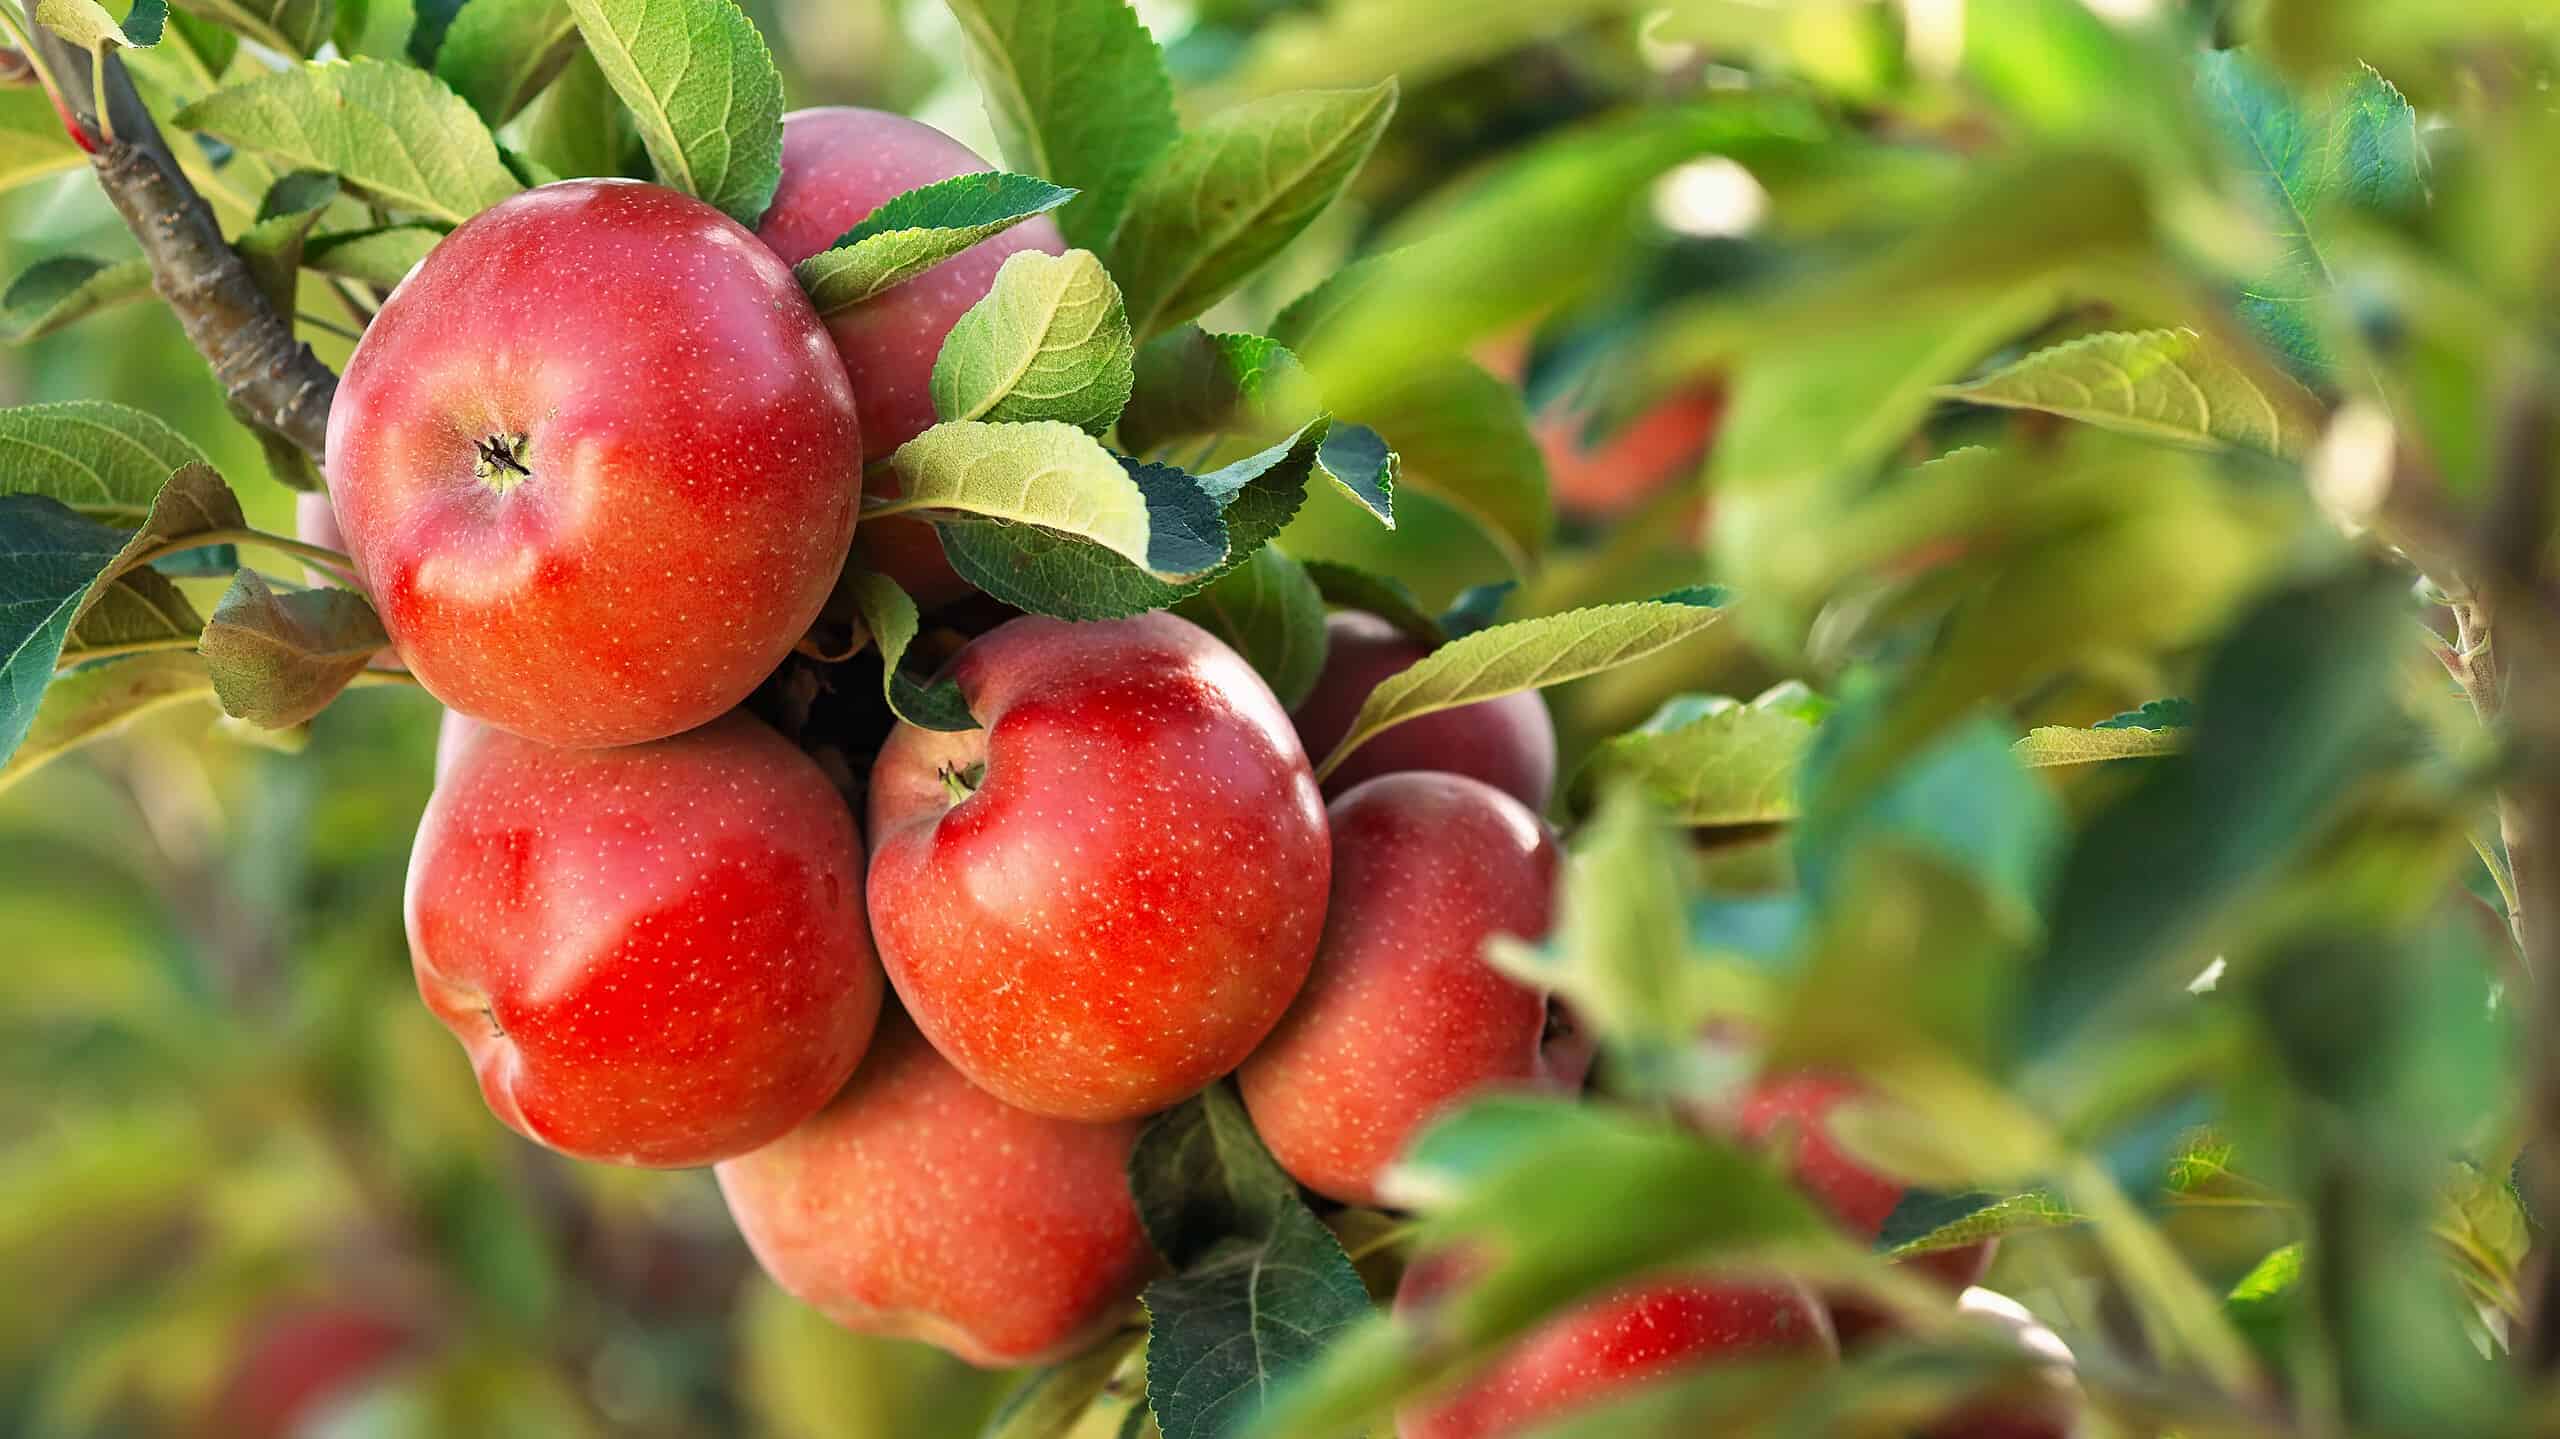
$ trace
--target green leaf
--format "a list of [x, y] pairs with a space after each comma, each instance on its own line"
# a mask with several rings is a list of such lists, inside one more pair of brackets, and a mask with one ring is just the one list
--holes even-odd
[[924, 272], [1028, 218], [1056, 209], [1076, 193], [1036, 178], [996, 170], [954, 176], [892, 197], [821, 252], [800, 262], [794, 272], [822, 316], [848, 308]]
[[1362, 610], [1384, 618], [1425, 649], [1437, 648], [1449, 639], [1436, 617], [1428, 612], [1401, 579], [1373, 574], [1355, 567], [1325, 560], [1306, 560], [1301, 563], [1329, 608]]
[[418, 70], [371, 59], [306, 63], [217, 91], [177, 112], [174, 123], [274, 157], [291, 167], [337, 174], [347, 186], [391, 207], [454, 225], [521, 190], [480, 118], [438, 80]]
[[153, 500], [145, 521], [125, 538], [123, 545], [101, 572], [77, 616], [63, 653], [74, 660], [99, 650], [185, 639], [192, 642], [204, 626], [201, 617], [165, 575], [147, 566], [146, 556], [181, 541], [247, 526], [237, 498], [222, 477], [208, 465], [191, 461], [173, 473]]
[[26, 737], [73, 624], [99, 578], [123, 549], [126, 535], [82, 516], [43, 495], [0, 494], [0, 760], [5, 760]]
[[84, 256], [58, 256], [37, 262], [19, 275], [0, 296], [0, 340], [18, 345], [53, 333], [86, 316], [151, 293], [152, 277], [148, 261], [138, 258], [110, 263]]
[[86, 610], [77, 616], [57, 662], [66, 666], [104, 655], [144, 648], [163, 648], [195, 640], [204, 622], [189, 600], [166, 575], [147, 567], [127, 572], [92, 589]]
[[1137, 1357], [1142, 1335], [1131, 1330], [1072, 1358], [1031, 1373], [1009, 1394], [981, 1432], [979, 1439], [1073, 1439], [1079, 1422], [1100, 1400], [1124, 1366]]
[[1336, 1338], [1372, 1312], [1367, 1290], [1334, 1235], [1293, 1195], [1264, 1236], [1228, 1240], [1199, 1263], [1148, 1286], [1141, 1297], [1150, 1321], [1147, 1367], [1149, 1403], [1166, 1439], [1219, 1439], [1239, 1432], [1264, 1410], [1274, 1387], [1310, 1367]]
[[1606, 741], [1593, 762], [1600, 774], [1626, 776], [1677, 824], [1702, 827], [1772, 823], [1793, 819], [1799, 811], [1795, 780], [1816, 732], [1815, 720], [1784, 691], [1773, 691], [1748, 705], [1720, 696], [1685, 705], [1675, 700], [1644, 726]]
[[132, 408], [95, 400], [0, 409], [0, 494], [44, 494], [89, 518], [126, 526], [143, 523], [163, 485], [178, 468], [206, 460], [196, 446], [154, 416]]
[[979, 588], [1014, 606], [1069, 618], [1109, 618], [1170, 606], [1209, 583], [1276, 535], [1300, 507], [1325, 429], [1321, 419], [1264, 450], [1196, 479], [1169, 467], [1122, 459], [1119, 463], [1151, 491], [1164, 491], [1190, 504], [1184, 489], [1208, 496], [1226, 530], [1226, 558], [1221, 564], [1177, 582], [1152, 574], [1106, 548], [1053, 532], [975, 522], [942, 524], [940, 537], [957, 570]]
[[1323, 598], [1302, 566], [1275, 545], [1264, 545], [1209, 586], [1174, 606], [1175, 612], [1196, 623], [1240, 653], [1268, 683], [1285, 708], [1294, 708], [1311, 690], [1325, 662], [1326, 640]]
[[2206, 668], [2189, 753], [2151, 768], [2141, 785], [2090, 822], [2068, 860], [2051, 907], [2047, 951], [2032, 971], [2019, 1036], [2025, 1054], [2056, 1054], [2117, 996], [2158, 983], [2221, 903], [2294, 851], [2370, 763], [2394, 719], [2392, 672], [2410, 614], [2405, 577], [2374, 567], [2294, 584], [2264, 600], [2228, 634]]
[[1035, 527], [1095, 545], [1159, 576], [1182, 577], [1212, 569], [1225, 557], [1227, 541], [1213, 502], [1182, 473], [1122, 461], [1081, 429], [1055, 421], [1012, 424], [964, 421], [939, 424], [900, 448], [891, 459], [902, 489], [894, 509], [942, 512]]
[[[1319, 457], [1321, 471], [1374, 518], [1389, 529], [1395, 528], [1394, 495], [1402, 464], [1401, 457], [1376, 430], [1360, 424], [1338, 423], [1329, 431]], [[1520, 474], [1518, 454], [1514, 452], [1491, 456], [1484, 472], [1499, 477]], [[1456, 474], [1461, 481], [1478, 472], [1463, 458], [1444, 452], [1442, 474]], [[1537, 470], [1540, 494], [1544, 494], [1543, 460]], [[1438, 436], [1445, 444], [1445, 430]]]
[[565, 0], [472, 0], [455, 15], [435, 59], [434, 72], [466, 100], [491, 128], [501, 126], [524, 109], [564, 68], [582, 47], [577, 18]]
[[1941, 395], [1975, 404], [2039, 411], [2134, 434], [2199, 444], [2229, 444], [2299, 459], [2317, 437], [2326, 418], [2319, 400], [2288, 375], [2254, 369], [2190, 329], [2092, 334], [2030, 354], [1983, 378], [1941, 389]]
[[1131, 1191], [1152, 1246], [1177, 1269], [1200, 1261], [1223, 1240], [1267, 1234], [1279, 1223], [1282, 1211], [1298, 1203], [1297, 1188], [1266, 1151], [1238, 1097], [1223, 1083], [1147, 1121], [1128, 1163]]
[[[1294, 356], [1284, 345], [1259, 335], [1207, 332], [1194, 325], [1183, 325], [1137, 350], [1132, 393], [1117, 425], [1120, 442], [1133, 453], [1147, 453], [1181, 440], [1196, 440], [1244, 428], [1281, 398], [1290, 382], [1304, 376]], [[1314, 413], [1310, 392], [1306, 411]]]
[[6, 788], [45, 763], [78, 746], [110, 734], [136, 718], [169, 705], [213, 697], [213, 686], [203, 660], [190, 652], [146, 654], [90, 665], [56, 679], [44, 693], [30, 724], [0, 767], [0, 789]]
[[[412, 0], [348, 0], [338, 5], [332, 33], [335, 47], [340, 57], [372, 56], [396, 63], [409, 63], [409, 43], [416, 21]], [[272, 743], [278, 736], [260, 732], [259, 743]]]
[[309, 720], [328, 704], [389, 640], [377, 615], [361, 594], [333, 587], [276, 595], [254, 571], [243, 569], [216, 606], [199, 646], [225, 713], [274, 730]]
[[1617, 786], [1605, 794], [1597, 812], [1578, 835], [1559, 892], [1558, 920], [1551, 938], [1540, 944], [1499, 936], [1487, 946], [1488, 961], [1528, 985], [1555, 993], [1621, 1063], [1619, 1081], [1643, 1090], [1659, 1090], [1708, 1017], [1708, 974], [1692, 957], [1682, 880], [1682, 841], [1664, 825], [1662, 815], [1632, 788]]
[[956, 684], [946, 678], [927, 684], [917, 682], [899, 667], [919, 628], [919, 613], [912, 599], [891, 579], [873, 572], [847, 569], [841, 584], [849, 590], [882, 661], [884, 697], [894, 715], [909, 724], [938, 731], [963, 731], [979, 728]]
[[782, 94], [779, 73], [761, 35], [732, 0], [567, 0], [602, 72], [632, 112], [660, 183], [704, 200], [751, 228], [771, 202], [780, 178]]
[[1695, 636], [1721, 617], [1719, 592], [1689, 589], [1654, 600], [1598, 606], [1498, 625], [1452, 642], [1379, 685], [1364, 702], [1348, 733], [1317, 769], [1321, 780], [1363, 743], [1397, 724], [1427, 714], [1584, 677], [1653, 655]]
[[1300, 92], [1256, 101], [1221, 112], [1175, 141], [1142, 176], [1111, 242], [1112, 273], [1122, 281], [1134, 331], [1145, 340], [1201, 313], [1284, 247], [1340, 193], [1366, 159], [1395, 109], [1396, 85], [1390, 80], [1362, 90]]
[[409, 59], [420, 68], [432, 71], [436, 68], [442, 45], [466, 0], [414, 0], [412, 28], [407, 43]]
[[18, 89], [0, 89], [0, 191], [84, 165], [88, 157], [72, 140], [41, 89], [30, 87]]
[[304, 242], [303, 263], [313, 270], [361, 282], [386, 293], [395, 288], [426, 256], [442, 237], [435, 229], [421, 225], [398, 225], [360, 230], [313, 234]]
[[1887, 1221], [1875, 1244], [1878, 1250], [1901, 1257], [1958, 1247], [2016, 1232], [2074, 1226], [2083, 1218], [2050, 1192], [2040, 1190], [2016, 1195], [1948, 1194], [1913, 1188], [1907, 1192]]
[[1460, 592], [1439, 618], [1440, 628], [1451, 638], [1460, 638], [1487, 628], [1498, 621], [1502, 609], [1519, 587], [1516, 581], [1504, 580], [1471, 586]]
[[178, 8], [289, 58], [307, 57], [317, 52], [332, 33], [335, 7], [332, 0], [178, 0]]
[[171, 13], [168, 29], [171, 46], [159, 54], [174, 57], [192, 81], [205, 88], [216, 88], [236, 57], [240, 41], [236, 33], [181, 9]]
[[647, 173], [645, 151], [639, 140], [634, 117], [611, 86], [592, 55], [582, 49], [573, 55], [557, 79], [541, 93], [521, 118], [518, 129], [526, 157], [562, 177], [631, 177]]
[[2186, 734], [2176, 729], [2157, 730], [2131, 727], [2072, 728], [2059, 725], [2034, 728], [2012, 748], [2022, 763], [2032, 767], [2050, 767], [2102, 763], [2116, 760], [2158, 757], [2178, 753], [2185, 748]]
[[97, 56], [112, 48], [142, 48], [157, 44], [167, 15], [166, 0], [137, 0], [128, 17], [131, 29], [120, 23], [94, 0], [35, 0], [32, 17], [38, 24]]
[[[1395, 457], [1385, 464], [1395, 483], [1433, 495], [1476, 521], [1523, 571], [1544, 550], [1554, 526], [1544, 458], [1531, 432], [1521, 393], [1467, 360], [1439, 364], [1399, 385], [1390, 396], [1363, 409], [1362, 417], [1394, 441]], [[1328, 459], [1357, 469], [1366, 463], [1337, 453]], [[1369, 506], [1384, 519], [1384, 498]], [[1370, 498], [1354, 489], [1354, 496], [1368, 503]]]
[[1016, 168], [1072, 188], [1079, 194], [1058, 216], [1069, 243], [1097, 249], [1109, 237], [1141, 172], [1179, 133], [1170, 84], [1156, 44], [1126, 0], [955, 0], [951, 7], [970, 43], [970, 59], [1003, 155]]
[[2299, 105], [2256, 60], [2234, 49], [2198, 53], [2195, 79], [2205, 117], [2225, 141], [2230, 159], [2253, 182], [2269, 214], [2269, 230], [2282, 256], [2269, 274], [2253, 277], [2239, 296], [2238, 309], [2257, 334], [2302, 375], [2315, 379], [2326, 377], [2333, 362], [2322, 334], [2337, 282], [2325, 254], [2339, 209], [2393, 212], [2413, 206], [2423, 198], [2426, 165], [2414, 111], [2388, 80], [2362, 66], [2316, 105]]
[[1061, 257], [1023, 250], [1005, 259], [987, 295], [959, 318], [946, 337], [932, 373], [931, 391], [937, 413], [942, 420], [1058, 421], [1098, 435], [1110, 429], [1130, 397], [1134, 351], [1119, 291], [1092, 252], [1074, 249]]

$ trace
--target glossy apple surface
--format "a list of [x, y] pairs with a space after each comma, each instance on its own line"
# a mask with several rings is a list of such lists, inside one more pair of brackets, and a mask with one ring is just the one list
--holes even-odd
[[856, 1331], [928, 1341], [981, 1367], [1042, 1364], [1080, 1349], [1128, 1315], [1153, 1262], [1129, 1190], [1126, 1169], [1138, 1123], [1088, 1124], [1041, 1117], [1006, 1105], [969, 1083], [892, 1008], [863, 1064], [835, 1101], [782, 1139], [718, 1167], [717, 1176], [733, 1216], [761, 1264], [782, 1288]]
[[[796, 263], [829, 247], [881, 205], [907, 190], [992, 168], [967, 146], [921, 121], [882, 111], [851, 107], [797, 110], [784, 119], [781, 183], [756, 232], [785, 262]], [[869, 460], [879, 460], [936, 422], [929, 381], [944, 339], [960, 317], [987, 294], [1004, 259], [1024, 249], [1060, 255], [1068, 246], [1053, 220], [1044, 215], [1021, 222], [941, 264], [824, 321], [853, 384]], [[858, 561], [897, 580], [923, 605], [943, 604], [970, 591], [950, 566], [929, 523], [893, 517], [864, 528], [855, 542]], [[895, 494], [895, 480], [884, 473], [877, 492]]]
[[[1537, 694], [1524, 692], [1425, 715], [1385, 731], [1360, 746], [1324, 784], [1327, 796], [1338, 795], [1378, 775], [1414, 770], [1454, 772], [1482, 781], [1541, 813], [1551, 797], [1556, 769], [1556, 737], [1552, 720]], [[1293, 716], [1308, 756], [1320, 763], [1349, 731], [1362, 704], [1377, 685], [1423, 658], [1427, 649], [1378, 616], [1358, 611], [1337, 611], [1327, 617], [1327, 659], [1318, 679]]]
[[1330, 868], [1326, 819], [1304, 755], [1271, 690], [1235, 652], [1186, 621], [1160, 612], [1096, 624], [1017, 618], [969, 644], [948, 669], [984, 729], [945, 734], [901, 724], [880, 752], [870, 783], [870, 918], [888, 976], [920, 1029], [970, 1079], [1009, 1104], [1057, 1117], [1106, 1122], [1178, 1104], [1239, 1064], [1272, 1029], [1306, 978], [1322, 927]]
[[515, 733], [563, 747], [640, 743], [702, 725], [740, 702], [799, 640], [833, 586], [855, 523], [862, 444], [850, 386], [817, 318], [786, 267], [744, 229], [704, 203], [640, 182], [578, 179], [525, 192], [481, 213], [443, 240], [390, 297], [359, 343], [331, 405], [327, 467], [335, 517], [403, 662], [446, 705]]
[[1284, 1169], [1306, 1186], [1346, 1204], [1377, 1205], [1379, 1178], [1428, 1122], [1468, 1095], [1490, 1087], [1539, 1082], [1548, 1006], [1543, 995], [1500, 974], [1484, 958], [1485, 943], [1497, 935], [1539, 939], [1551, 924], [1559, 852], [1544, 823], [1512, 797], [1464, 776], [1413, 771], [1370, 780], [1335, 800], [1328, 811], [1333, 843], [1333, 892], [1313, 972], [1280, 1026], [1237, 1074], [1256, 1129]]
[[[1502, 1439], [1527, 1434], [1576, 1410], [1604, 1403], [1626, 1389], [1721, 1360], [1837, 1352], [1824, 1312], [1810, 1292], [1793, 1283], [1700, 1276], [1645, 1280], [1568, 1310], [1544, 1323], [1450, 1390], [1399, 1411], [1396, 1432], [1400, 1439]], [[1399, 1315], [1419, 1315], [1456, 1282], [1445, 1262], [1426, 1261], [1408, 1270], [1394, 1307]]]
[[407, 926], [420, 993], [468, 1051], [493, 1113], [521, 1134], [578, 1157], [660, 1167], [711, 1164], [775, 1139], [822, 1106], [844, 1082], [867, 1045], [881, 1000], [881, 977], [862, 922], [863, 853], [848, 810], [814, 763], [758, 720], [739, 713], [667, 741], [605, 750], [557, 750], [484, 726], [466, 740], [430, 799], [410, 863]]

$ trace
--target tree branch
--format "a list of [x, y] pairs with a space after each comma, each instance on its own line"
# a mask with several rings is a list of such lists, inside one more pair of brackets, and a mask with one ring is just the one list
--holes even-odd
[[[203, 355], [234, 408], [250, 421], [277, 432], [317, 460], [322, 456], [336, 377], [294, 333], [291, 317], [278, 313], [239, 256], [225, 242], [217, 219], [189, 181], [113, 53], [93, 77], [89, 52], [37, 26], [32, 39], [92, 151], [92, 166], [107, 197], [135, 237], [153, 272], [155, 288], [171, 306], [190, 342]], [[93, 96], [103, 94], [107, 111], [103, 125]]]

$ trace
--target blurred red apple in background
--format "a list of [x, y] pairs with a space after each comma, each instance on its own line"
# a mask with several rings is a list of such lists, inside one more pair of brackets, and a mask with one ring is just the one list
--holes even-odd
[[[1339, 795], [1371, 778], [1400, 771], [1423, 770], [1462, 774], [1503, 791], [1535, 812], [1544, 812], [1551, 796], [1556, 768], [1556, 737], [1552, 720], [1537, 693], [1524, 692], [1424, 715], [1384, 731], [1355, 750], [1324, 783], [1327, 796]], [[1328, 648], [1324, 668], [1293, 716], [1309, 758], [1320, 763], [1349, 731], [1362, 704], [1379, 683], [1411, 666], [1429, 651], [1383, 618], [1360, 611], [1337, 611], [1327, 617]]]

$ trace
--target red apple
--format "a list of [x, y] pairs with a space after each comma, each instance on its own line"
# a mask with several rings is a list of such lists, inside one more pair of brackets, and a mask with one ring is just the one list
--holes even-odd
[[1539, 1080], [1547, 1008], [1544, 996], [1501, 975], [1483, 957], [1492, 936], [1542, 937], [1550, 923], [1559, 855], [1541, 819], [1502, 791], [1459, 775], [1412, 772], [1371, 779], [1331, 804], [1334, 890], [1313, 972], [1280, 1026], [1237, 1074], [1242, 1094], [1259, 1134], [1283, 1168], [1304, 1185], [1346, 1204], [1377, 1205], [1379, 1177], [1430, 1120], [1467, 1095], [1491, 1086]]
[[440, 783], [476, 733], [487, 727], [450, 709], [443, 711], [438, 729], [433, 768], [434, 777]]
[[573, 1156], [653, 1166], [700, 1166], [777, 1139], [831, 1098], [864, 1053], [881, 999], [881, 978], [862, 923], [863, 853], [848, 810], [813, 762], [759, 721], [739, 713], [665, 742], [603, 750], [556, 750], [486, 726], [467, 740], [429, 802], [412, 856], [407, 887], [407, 930], [422, 996], [469, 1052], [491, 1109], [512, 1129]]
[[[1324, 785], [1327, 796], [1339, 795], [1368, 779], [1400, 771], [1423, 770], [1456, 773], [1479, 779], [1541, 813], [1551, 797], [1556, 767], [1556, 739], [1553, 721], [1536, 693], [1524, 692], [1422, 716], [1385, 731], [1356, 749]], [[1320, 762], [1348, 732], [1361, 705], [1380, 682], [1410, 667], [1429, 651], [1382, 618], [1360, 611], [1337, 611], [1327, 618], [1328, 657], [1316, 683], [1294, 713], [1298, 732], [1308, 754]]]
[[777, 1142], [720, 1165], [716, 1174], [733, 1216], [761, 1264], [781, 1287], [857, 1332], [924, 1340], [982, 1367], [1042, 1364], [1080, 1350], [1124, 1318], [1154, 1263], [1128, 1188], [1126, 1169], [1138, 1123], [1086, 1124], [1041, 1117], [1006, 1105], [969, 1083], [892, 1008], [856, 1076], [825, 1109]]
[[[1836, 1353], [1824, 1311], [1808, 1290], [1789, 1282], [1702, 1275], [1648, 1279], [1574, 1307], [1547, 1321], [1452, 1389], [1399, 1411], [1396, 1432], [1400, 1439], [1498, 1439], [1528, 1433], [1572, 1411], [1607, 1402], [1625, 1390], [1688, 1369], [1738, 1357], [1771, 1357], [1789, 1352]], [[1427, 1260], [1408, 1269], [1394, 1307], [1400, 1316], [1419, 1318], [1457, 1281], [1447, 1260]]]
[[949, 734], [900, 725], [882, 749], [870, 780], [870, 918], [889, 977], [921, 1031], [970, 1079], [1009, 1104], [1061, 1118], [1106, 1122], [1176, 1104], [1238, 1066], [1273, 1028], [1307, 976], [1325, 914], [1330, 848], [1324, 813], [1305, 758], [1273, 693], [1238, 655], [1190, 623], [1160, 612], [1098, 624], [1017, 618], [969, 644], [948, 669], [984, 729]]
[[[781, 183], [757, 233], [784, 260], [794, 264], [826, 249], [881, 205], [907, 190], [992, 168], [969, 148], [927, 124], [895, 114], [850, 106], [797, 111], [784, 118]], [[854, 387], [870, 461], [883, 458], [936, 422], [929, 380], [943, 341], [958, 319], [987, 294], [1004, 259], [1024, 249], [1060, 255], [1068, 247], [1053, 219], [1036, 215], [872, 299], [827, 318], [826, 324]], [[859, 563], [890, 576], [927, 606], [950, 602], [970, 592], [946, 558], [931, 524], [894, 517], [864, 528], [855, 543]], [[895, 495], [895, 477], [883, 471], [874, 492]]]
[[862, 446], [849, 385], [792, 273], [745, 230], [702, 202], [637, 181], [577, 180], [542, 187], [493, 206], [444, 239], [383, 306], [357, 347], [331, 406], [327, 467], [336, 520], [400, 655], [428, 691], [461, 712], [547, 744], [581, 746], [639, 743], [702, 725], [741, 701], [799, 640], [834, 585], [855, 520]]
[[1788, 1157], [1795, 1181], [1837, 1219], [1843, 1228], [1862, 1241], [1874, 1241], [1903, 1197], [1904, 1185], [1866, 1169], [1838, 1146], [1828, 1128], [1833, 1112], [1843, 1104], [1861, 1098], [1865, 1091], [1854, 1082], [1821, 1075], [1797, 1074], [1763, 1078], [1745, 1098], [1738, 1116], [1743, 1138], [1779, 1147]]

